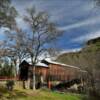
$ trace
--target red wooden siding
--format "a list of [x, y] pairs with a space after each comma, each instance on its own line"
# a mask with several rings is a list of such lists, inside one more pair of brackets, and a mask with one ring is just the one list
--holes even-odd
[[42, 75], [45, 81], [46, 81], [48, 74], [48, 68], [47, 67], [43, 67], [40, 66], [36, 67], [36, 73], [35, 71], [36, 75]]
[[53, 80], [57, 80], [61, 81], [70, 80], [76, 78], [80, 77], [79, 76], [79, 70], [74, 68], [62, 66], [63, 65], [54, 64], [50, 64], [49, 67], [49, 73], [51, 77], [52, 82]]

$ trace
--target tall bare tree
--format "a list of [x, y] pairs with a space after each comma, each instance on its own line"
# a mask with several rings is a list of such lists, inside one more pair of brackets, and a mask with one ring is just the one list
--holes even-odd
[[[22, 61], [22, 60], [28, 57], [28, 54], [26, 50], [26, 46], [27, 40], [26, 42], [27, 36], [27, 34], [19, 28], [16, 26], [14, 29], [15, 32], [8, 31], [4, 34], [6, 34], [7, 41], [6, 45], [7, 49], [6, 47], [7, 55], [11, 60], [14, 64], [16, 66], [17, 65], [16, 61], [18, 60], [19, 61], [19, 65]], [[16, 71], [17, 73], [17, 70]]]
[[61, 35], [61, 32], [56, 28], [55, 24], [49, 21], [49, 19], [48, 15], [44, 12], [38, 12], [34, 9], [36, 8], [30, 8], [28, 9], [27, 10], [27, 14], [24, 18], [24, 19], [27, 23], [28, 24], [31, 31], [27, 38], [27, 51], [31, 58], [31, 62], [33, 66], [32, 70], [33, 82], [33, 90], [35, 90], [36, 79], [35, 74], [35, 65], [37, 61], [38, 56], [42, 55], [40, 54], [48, 50], [48, 48], [50, 48], [52, 43], [53, 45], [54, 43], [54, 42], [57, 38], [57, 37]]

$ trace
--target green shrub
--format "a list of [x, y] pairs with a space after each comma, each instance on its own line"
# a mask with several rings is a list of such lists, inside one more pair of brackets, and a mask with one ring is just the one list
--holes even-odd
[[7, 80], [6, 86], [8, 90], [12, 91], [13, 90], [14, 82], [13, 80], [9, 80], [8, 82]]

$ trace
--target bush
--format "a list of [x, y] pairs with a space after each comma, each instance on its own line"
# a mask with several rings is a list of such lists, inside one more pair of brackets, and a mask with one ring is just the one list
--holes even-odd
[[6, 86], [8, 90], [12, 91], [13, 90], [14, 82], [13, 80], [9, 80], [8, 82], [7, 80]]

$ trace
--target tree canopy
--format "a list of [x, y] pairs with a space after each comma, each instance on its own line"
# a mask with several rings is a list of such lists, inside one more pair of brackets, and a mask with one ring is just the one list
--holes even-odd
[[15, 8], [11, 5], [11, 0], [0, 0], [0, 27], [7, 27], [12, 28], [14, 24], [15, 25], [16, 24], [15, 17], [17, 16], [17, 12]]

